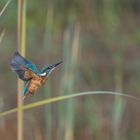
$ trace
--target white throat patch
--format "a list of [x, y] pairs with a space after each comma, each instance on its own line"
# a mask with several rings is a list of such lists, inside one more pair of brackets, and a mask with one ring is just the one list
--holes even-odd
[[46, 76], [46, 72], [42, 73], [41, 72], [40, 76]]

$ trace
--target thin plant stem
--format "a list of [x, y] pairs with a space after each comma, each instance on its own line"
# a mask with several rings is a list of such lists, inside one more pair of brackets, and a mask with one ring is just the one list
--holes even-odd
[[0, 43], [1, 43], [5, 34], [5, 29], [3, 29], [0, 35]]
[[3, 8], [0, 12], [0, 18], [4, 12], [11, 1], [12, 0], [8, 0], [6, 4], [5, 4]]
[[[47, 3], [48, 7], [47, 8], [46, 18], [45, 29], [44, 44], [45, 55], [48, 57], [49, 57], [51, 48], [52, 47], [51, 43], [52, 45], [52, 35], [53, 19], [53, 5], [51, 0], [48, 0]], [[51, 107], [51, 105], [50, 105], [46, 108], [44, 108], [45, 113], [44, 117], [45, 115], [45, 131], [46, 131], [45, 135], [45, 139], [47, 139], [52, 140], [54, 137], [54, 135], [52, 135], [52, 126], [53, 122], [52, 124], [53, 117], [51, 113], [52, 113], [51, 110], [52, 112]], [[51, 81], [47, 81], [49, 82], [44, 86], [45, 95], [44, 93], [45, 98], [50, 98], [51, 96], [52, 90], [51, 85]], [[47, 58], [43, 59], [46, 60], [46, 59]]]
[[[86, 91], [88, 92], [83, 92], [71, 94], [70, 95], [60, 96], [48, 99], [43, 100], [33, 103], [25, 105], [22, 106], [22, 109], [25, 110], [33, 108], [44, 105], [56, 102], [61, 101], [68, 99], [82, 96], [93, 95], [99, 96], [100, 94], [100, 96], [103, 95], [114, 95], [126, 97], [140, 102], [140, 98], [138, 97], [137, 97], [123, 93], [112, 91]], [[0, 113], [0, 117], [4, 116], [9, 115], [18, 111], [18, 108], [13, 108], [15, 109], [11, 109], [7, 111], [5, 111]]]
[[[18, 38], [17, 36], [18, 40], [17, 38], [18, 42], [18, 51], [20, 51], [20, 53], [24, 56], [25, 56], [26, 40], [26, 0], [18, 0]], [[17, 135], [18, 140], [23, 140], [23, 115], [22, 104], [23, 104], [22, 100], [22, 96], [23, 82], [22, 84], [20, 80], [18, 80], [18, 106], [17, 110], [18, 108], [17, 112], [18, 110], [17, 116], [18, 120], [17, 125], [17, 131], [18, 131], [17, 133], [18, 137]]]
[[[68, 88], [69, 91], [67, 92], [74, 91], [75, 87], [75, 84], [74, 83], [76, 79], [76, 68], [78, 64], [77, 64], [79, 53], [79, 48], [80, 32], [80, 24], [78, 23], [76, 23], [74, 28], [74, 32], [72, 44], [71, 57], [72, 58], [69, 58], [71, 62], [70, 64], [71, 68], [72, 74], [69, 80], [70, 81], [70, 85], [66, 85], [70, 87], [70, 89]], [[74, 138], [74, 134], [73, 129], [74, 125], [75, 111], [75, 103], [74, 99], [71, 103], [71, 101], [67, 102], [68, 103], [67, 106], [67, 117], [66, 119], [68, 120], [65, 128], [65, 138], [63, 139], [69, 140], [73, 140]]]

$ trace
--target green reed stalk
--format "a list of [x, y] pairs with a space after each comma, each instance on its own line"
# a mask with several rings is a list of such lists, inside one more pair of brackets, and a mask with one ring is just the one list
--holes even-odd
[[[125, 103], [122, 98], [122, 97], [115, 96], [117, 97], [115, 97], [113, 113], [114, 115], [113, 114], [114, 118], [114, 140], [118, 140], [121, 139], [120, 136], [120, 122], [122, 118], [123, 113], [125, 105]], [[123, 84], [123, 71], [122, 67], [123, 67], [122, 61], [122, 57], [117, 54], [118, 55], [114, 56], [114, 59], [116, 66], [114, 74], [115, 75], [114, 79], [115, 81], [116, 91], [122, 92], [123, 88], [122, 86]]]
[[0, 35], [0, 43], [1, 43], [5, 34], [5, 29], [3, 29]]
[[[70, 76], [68, 81], [69, 81], [67, 86], [68, 90], [68, 93], [72, 92], [73, 90], [74, 92], [77, 75], [77, 70], [76, 72], [78, 64], [77, 62], [78, 62], [79, 51], [79, 47], [80, 31], [80, 24], [78, 23], [76, 23], [74, 29], [73, 41], [72, 42], [71, 55], [69, 59], [70, 59], [70, 64], [69, 62], [70, 67], [69, 71]], [[67, 104], [67, 110], [66, 108], [67, 114], [65, 130], [65, 134], [64, 139], [67, 140], [73, 140], [74, 138], [74, 131], [73, 133], [74, 128], [75, 108], [75, 102], [74, 100], [72, 101], [68, 101]], [[68, 76], [68, 73], [67, 74]]]
[[[70, 24], [66, 29], [64, 33], [64, 38], [63, 45], [64, 43], [63, 52], [64, 68], [62, 69], [64, 69], [63, 73], [63, 77], [61, 83], [61, 87], [60, 91], [61, 95], [64, 95], [65, 93], [69, 94], [70, 90], [68, 88], [70, 85], [69, 77], [68, 77], [70, 73], [69, 74], [70, 68], [70, 61], [71, 55], [70, 51], [71, 52], [70, 48], [71, 48], [72, 33], [72, 29], [70, 28]], [[66, 121], [63, 121], [67, 119], [66, 112], [67, 112], [66, 108], [67, 104], [68, 103], [64, 102], [60, 104], [59, 109], [59, 129], [60, 127], [59, 131], [60, 137], [59, 135], [60, 139], [62, 139], [63, 140], [64, 138], [66, 126]]]
[[[119, 21], [120, 23], [119, 14], [120, 8], [118, 3], [116, 1], [108, 0], [109, 1], [104, 0], [103, 3], [103, 7], [104, 23], [106, 31], [105, 34], [107, 35], [106, 38], [107, 42], [107, 46], [109, 46], [111, 51], [113, 52], [112, 57], [115, 64], [114, 73], [115, 90], [121, 92], [122, 92], [123, 88], [123, 71], [122, 66], [123, 68], [122, 62], [121, 51], [119, 46], [121, 45], [116, 38], [121, 35], [117, 32], [117, 31], [119, 27]], [[113, 135], [113, 140], [117, 140], [121, 139], [120, 124], [122, 117], [122, 116], [124, 109], [124, 105], [125, 105], [123, 101], [122, 97], [118, 97], [116, 96], [114, 101], [113, 116], [113, 130], [114, 128]]]
[[[49, 59], [50, 54], [50, 50], [54, 50], [51, 48], [54, 47], [50, 44], [52, 44], [52, 36], [53, 20], [53, 7], [52, 2], [53, 1], [49, 0], [47, 2], [48, 7], [47, 8], [46, 20], [45, 29], [44, 44], [45, 56], [44, 61], [45, 59], [44, 63], [46, 64], [46, 59], [47, 61], [46, 55]], [[53, 139], [52, 136], [53, 138], [52, 133], [53, 135], [52, 130], [52, 118], [51, 109], [51, 105], [50, 105], [46, 108], [44, 108], [45, 112], [45, 120], [46, 134], [45, 132], [46, 136], [45, 134], [46, 139], [51, 140]], [[44, 92], [45, 98], [50, 98], [51, 96], [52, 90], [51, 85], [51, 81], [49, 80], [45, 86], [44, 84], [44, 88], [45, 94]]]
[[[18, 40], [18, 51], [24, 56], [25, 56], [26, 40], [26, 0], [18, 0], [18, 38], [17, 36]], [[17, 112], [18, 110], [17, 117], [18, 120], [17, 125], [17, 139], [19, 140], [23, 140], [23, 117], [22, 102], [22, 95], [23, 83], [21, 83], [21, 82], [18, 78], [18, 106], [17, 110], [18, 108]]]
[[12, 0], [8, 0], [6, 4], [4, 6], [0, 12], [0, 18], [4, 12], [11, 1]]

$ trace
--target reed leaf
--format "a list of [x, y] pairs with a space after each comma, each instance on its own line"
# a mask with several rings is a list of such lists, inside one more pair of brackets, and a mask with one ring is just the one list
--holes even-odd
[[3, 29], [0, 35], [0, 43], [1, 43], [5, 34], [5, 29]]
[[[33, 108], [44, 105], [56, 102], [61, 101], [68, 99], [82, 96], [93, 95], [114, 95], [126, 97], [137, 101], [140, 101], [140, 98], [134, 96], [128, 95], [124, 93], [122, 93], [111, 91], [86, 91], [88, 92], [83, 92], [71, 94], [70, 95], [60, 96], [48, 99], [47, 99], [33, 103], [25, 105], [23, 105], [21, 109], [24, 110], [30, 109]], [[0, 113], [0, 117], [12, 114], [13, 113], [17, 112], [18, 108], [13, 108], [15, 109], [11, 109], [7, 111], [5, 111]]]
[[0, 12], [0, 18], [4, 12], [11, 1], [12, 0], [8, 0], [6, 4], [4, 6]]

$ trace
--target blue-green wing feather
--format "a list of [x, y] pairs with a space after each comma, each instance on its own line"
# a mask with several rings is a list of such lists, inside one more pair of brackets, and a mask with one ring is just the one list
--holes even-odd
[[17, 52], [15, 52], [12, 59], [11, 60], [11, 64], [10, 62], [11, 68], [12, 70], [16, 72], [20, 79], [24, 81], [27, 81], [31, 79], [31, 77], [30, 77], [26, 79], [24, 77], [25, 71], [30, 70], [35, 73], [36, 73], [37, 75], [38, 71], [35, 65], [31, 62], [23, 57]]
[[30, 82], [29, 80], [28, 82], [26, 82], [25, 86], [24, 86], [22, 94], [23, 94], [23, 97], [26, 96]]

